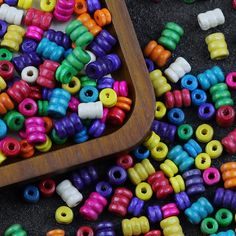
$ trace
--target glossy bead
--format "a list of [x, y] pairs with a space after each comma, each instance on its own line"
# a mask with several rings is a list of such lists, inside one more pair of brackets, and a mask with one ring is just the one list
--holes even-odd
[[124, 217], [127, 213], [128, 207], [133, 196], [132, 192], [129, 190], [125, 188], [121, 188], [121, 187], [116, 189], [112, 198], [110, 204], [108, 208], [109, 212], [116, 214], [116, 215]]
[[208, 167], [210, 168], [205, 169], [203, 173], [203, 177], [204, 183], [210, 186], [216, 184], [220, 181], [220, 174], [217, 168], [213, 167]]
[[168, 153], [168, 148], [166, 144], [162, 142], [159, 142], [156, 146], [156, 147], [151, 150], [151, 156], [154, 160], [159, 161], [161, 161], [165, 159]]
[[179, 79], [183, 77], [183, 76], [191, 71], [191, 67], [189, 63], [182, 57], [178, 57], [167, 69], [166, 68], [164, 72], [167, 77], [171, 82], [176, 83], [177, 83]]
[[123, 154], [122, 156], [122, 154], [118, 156], [116, 163], [119, 167], [120, 166], [126, 170], [132, 167], [134, 163], [132, 156], [127, 154]]
[[59, 137], [56, 133], [55, 129], [53, 129], [51, 133], [51, 138], [53, 143], [58, 144], [64, 144], [67, 140], [67, 138], [63, 138], [65, 139]]
[[19, 141], [14, 138], [10, 137], [7, 137], [2, 140], [1, 140], [0, 144], [0, 148], [3, 154], [8, 157], [13, 157], [17, 156], [20, 152], [20, 148], [21, 149]]
[[128, 213], [132, 215], [137, 217], [138, 216], [140, 215], [143, 209], [144, 205], [144, 201], [136, 197], [133, 197], [129, 205], [128, 209]]
[[56, 190], [57, 194], [64, 200], [69, 207], [74, 207], [76, 206], [82, 201], [83, 197], [81, 193], [73, 186], [69, 180], [64, 180], [59, 184], [57, 185]]
[[93, 220], [93, 221], [97, 220], [99, 216], [102, 212], [107, 204], [107, 200], [103, 196], [96, 192], [92, 192], [89, 196], [87, 200], [85, 201], [84, 205], [80, 208], [79, 212], [82, 216], [88, 220]]
[[21, 22], [24, 15], [24, 11], [22, 10], [20, 10], [14, 7], [12, 7], [4, 3], [4, 4], [1, 5], [0, 10], [0, 20], [6, 21], [8, 24], [21, 25]]
[[99, 94], [97, 89], [94, 87], [90, 86], [86, 86], [82, 88], [79, 93], [79, 99], [81, 103], [87, 103], [96, 102], [98, 99]]
[[176, 216], [179, 215], [180, 212], [175, 203], [169, 203], [165, 205], [161, 208], [163, 216], [164, 219], [172, 216]]
[[27, 39], [25, 38], [22, 43], [20, 47], [22, 52], [25, 53], [33, 52], [36, 51], [37, 45], [38, 45], [36, 41], [32, 39]]
[[228, 135], [224, 137], [221, 141], [222, 145], [224, 146], [224, 150], [230, 154], [234, 154], [236, 151], [236, 131], [235, 128], [232, 132], [228, 133]]
[[94, 233], [92, 228], [87, 226], [81, 226], [77, 231], [76, 236], [84, 236], [85, 235], [90, 236], [94, 236]]
[[159, 143], [160, 142], [160, 138], [156, 133], [152, 131], [146, 138], [144, 141], [143, 145], [149, 150], [151, 150], [155, 148]]
[[211, 165], [211, 157], [206, 153], [200, 153], [200, 155], [199, 153], [195, 159], [195, 167], [200, 170], [204, 170], [210, 167]]
[[178, 169], [174, 162], [171, 162], [173, 161], [166, 159], [168, 160], [166, 160], [160, 165], [160, 169], [163, 171], [166, 176], [170, 178], [171, 177], [172, 177], [176, 174], [178, 173]]
[[113, 90], [116, 92], [117, 96], [126, 97], [128, 96], [128, 85], [126, 81], [115, 81], [113, 84]]
[[124, 111], [117, 107], [112, 107], [109, 111], [107, 117], [107, 122], [115, 126], [119, 126], [123, 124], [125, 119], [126, 115]]
[[77, 15], [80, 15], [87, 12], [88, 8], [87, 10], [87, 4], [86, 0], [75, 0], [75, 4], [74, 11]]
[[214, 131], [212, 127], [210, 125], [206, 124], [201, 124], [203, 125], [199, 125], [196, 130], [195, 134], [198, 141], [203, 143], [207, 143], [211, 141], [213, 137], [214, 133]]
[[143, 182], [141, 183], [140, 183], [136, 186], [135, 191], [136, 196], [140, 199], [144, 201], [148, 201], [152, 196], [153, 192], [151, 187], [148, 183], [144, 182]]
[[15, 236], [13, 235], [27, 236], [27, 233], [20, 224], [13, 224], [4, 231], [4, 236]]
[[181, 83], [181, 87], [184, 89], [189, 89], [187, 90], [192, 91], [196, 89], [197, 89], [198, 85], [198, 81], [196, 77], [190, 74], [185, 75], [183, 78], [182, 76]]
[[179, 193], [180, 192], [185, 191], [185, 184], [183, 179], [181, 175], [176, 175], [178, 176], [173, 177], [172, 176], [169, 180], [175, 193]]
[[8, 61], [4, 60], [3, 60], [1, 61], [0, 62], [0, 76], [5, 80], [11, 80], [13, 78], [14, 72], [14, 67], [12, 63]]
[[149, 222], [147, 218], [144, 216], [139, 217], [141, 218], [136, 218], [136, 217], [129, 219], [131, 220], [126, 219], [122, 220], [122, 231], [124, 236], [140, 235], [149, 232], [150, 228]]
[[236, 185], [236, 162], [227, 162], [222, 165], [221, 165], [220, 169], [222, 174], [222, 178], [224, 182], [224, 187], [228, 189], [229, 188], [234, 188]]
[[38, 108], [38, 112], [39, 116], [47, 116], [48, 114], [47, 110], [48, 112], [48, 101], [43, 101], [39, 100], [37, 104]]
[[186, 141], [190, 139], [192, 137], [193, 133], [193, 129], [191, 125], [187, 124], [184, 124], [179, 126], [177, 131], [178, 135], [178, 138], [182, 141]]
[[196, 90], [193, 90], [191, 94], [192, 104], [195, 106], [199, 106], [206, 103], [207, 99], [207, 96], [204, 90], [198, 89], [194, 89]]
[[107, 88], [112, 88], [115, 81], [112, 77], [106, 76], [102, 78], [100, 78], [97, 82], [97, 88], [100, 90]]
[[159, 230], [152, 230], [150, 231], [143, 236], [161, 236], [161, 231]]
[[50, 1], [46, 0], [40, 0], [40, 9], [45, 12], [52, 12], [54, 9], [56, 5], [56, 0], [48, 0]]
[[70, 0], [65, 2], [61, 0], [57, 1], [53, 14], [54, 16], [58, 21], [65, 22], [69, 21], [71, 19], [74, 9], [75, 4], [75, 0]]
[[125, 183], [126, 179], [127, 179], [127, 175], [126, 170], [119, 166], [113, 166], [113, 167], [109, 169], [108, 173], [109, 183], [113, 185], [120, 185], [124, 183]]
[[24, 200], [30, 203], [37, 203], [39, 201], [40, 197], [40, 193], [38, 188], [32, 185], [29, 185], [25, 187], [23, 191], [23, 196]]
[[10, 130], [14, 131], [18, 131], [22, 129], [24, 125], [25, 117], [22, 115], [23, 114], [18, 112], [13, 110], [13, 111], [8, 112], [4, 117], [4, 120], [9, 129]]
[[0, 140], [4, 138], [7, 134], [7, 126], [5, 122], [1, 119], [0, 120]]
[[223, 231], [216, 234], [212, 234], [211, 236], [235, 236], [235, 232], [232, 230], [226, 230], [228, 231]]
[[214, 116], [215, 114], [215, 110], [214, 106], [210, 103], [202, 103], [198, 108], [198, 117], [200, 120], [207, 121], [211, 120]]
[[24, 158], [28, 158], [33, 157], [33, 156], [35, 152], [34, 146], [28, 143], [26, 139], [22, 139], [20, 142], [20, 156]]
[[184, 234], [178, 218], [177, 216], [173, 216], [165, 219], [160, 222], [160, 225], [163, 231], [163, 235], [166, 236], [184, 236]]
[[56, 189], [56, 184], [54, 180], [52, 179], [46, 179], [41, 181], [40, 180], [39, 186], [40, 194], [41, 192], [42, 196], [46, 197], [50, 197], [55, 193]]
[[166, 65], [171, 56], [171, 52], [167, 50], [165, 50], [165, 48], [160, 45], [158, 45], [156, 41], [153, 40], [149, 42], [144, 49], [144, 55], [149, 58], [153, 61], [155, 62], [158, 67], [162, 67]]
[[4, 79], [0, 76], [0, 92], [4, 91], [6, 89], [7, 85], [7, 84]]
[[100, 27], [104, 27], [105, 25], [109, 25], [111, 23], [112, 19], [112, 18], [111, 14], [107, 8], [101, 8], [103, 9], [96, 10], [94, 14], [94, 19], [96, 22]]
[[236, 72], [230, 72], [226, 77], [226, 83], [230, 89], [235, 90], [236, 89], [236, 85], [235, 80]]
[[101, 119], [103, 115], [103, 107], [101, 101], [97, 101], [99, 102], [84, 103], [80, 103], [78, 107], [78, 114], [81, 119]]
[[11, 52], [8, 50], [4, 48], [1, 48], [0, 51], [0, 61], [4, 60], [9, 61], [11, 61], [13, 56]]
[[53, 229], [55, 230], [51, 230], [47, 232], [46, 236], [65, 236], [65, 231], [60, 229]]
[[201, 223], [201, 232], [204, 234], [212, 234], [216, 233], [218, 229], [218, 225], [217, 221], [213, 218], [211, 217], [210, 217], [203, 219], [203, 221]]
[[227, 209], [222, 208], [218, 210], [215, 215], [215, 218], [219, 225], [223, 227], [227, 227], [228, 226], [232, 223], [233, 219], [233, 214]]
[[165, 116], [167, 108], [166, 110], [166, 108], [165, 104], [160, 101], [157, 101], [156, 104], [155, 118], [158, 120], [160, 120]]
[[104, 107], [106, 107], [110, 108], [116, 105], [117, 101], [117, 96], [116, 92], [113, 89], [107, 88], [105, 89], [104, 89], [100, 92], [99, 97], [100, 101], [102, 102]]
[[74, 215], [72, 210], [68, 207], [66, 206], [62, 206], [58, 208], [57, 209], [55, 213], [55, 218], [57, 223], [62, 224], [70, 224], [73, 220]]
[[236, 209], [236, 192], [231, 190], [227, 190], [223, 188], [217, 188], [216, 192], [215, 190], [214, 200], [214, 202], [213, 200], [215, 206], [220, 207], [227, 208], [233, 211], [235, 211]]
[[17, 6], [20, 8], [27, 10], [27, 9], [31, 8], [33, 0], [18, 0], [18, 2]]
[[111, 236], [115, 236], [116, 235], [113, 223], [112, 222], [104, 221], [100, 223], [96, 226], [95, 230], [96, 234], [96, 236], [102, 236], [107, 234]]
[[147, 209], [147, 215], [150, 222], [155, 223], [159, 222], [163, 219], [162, 212], [160, 206], [156, 205], [152, 206], [148, 206]]
[[[3, 20], [0, 20], [0, 28], [1, 26], [0, 34], [0, 38], [2, 38], [5, 34], [7, 31], [8, 24]], [[1, 7], [0, 10], [1, 12]]]
[[189, 207], [190, 207], [191, 203], [189, 197], [186, 192], [181, 192], [176, 194], [175, 195], [175, 200], [177, 205], [180, 210], [184, 210]]
[[223, 151], [223, 148], [221, 143], [217, 140], [213, 140], [208, 143], [207, 144], [205, 148], [206, 153], [212, 158], [210, 159], [214, 159], [220, 157]]
[[28, 83], [35, 83], [38, 77], [38, 69], [32, 66], [28, 66], [30, 67], [26, 67], [22, 70], [21, 74], [22, 80], [26, 81]]
[[47, 152], [51, 149], [52, 145], [52, 142], [50, 138], [46, 135], [46, 141], [43, 143], [35, 145], [35, 147], [38, 151], [43, 152]]
[[88, 131], [89, 135], [96, 138], [100, 137], [104, 132], [106, 127], [106, 125], [102, 122], [99, 120], [94, 120], [91, 125]]
[[133, 154], [135, 158], [140, 159], [138, 160], [142, 160], [148, 158], [150, 156], [150, 152], [147, 148], [142, 145], [140, 146], [139, 146], [132, 151]]
[[108, 182], [102, 181], [103, 182], [98, 182], [96, 185], [96, 192], [97, 192], [103, 196], [103, 197], [108, 198], [112, 195], [112, 191], [113, 191], [112, 187]]
[[76, 77], [74, 76], [70, 82], [69, 84], [62, 84], [62, 88], [67, 91], [71, 94], [74, 95], [78, 93], [81, 87], [81, 85], [80, 80]]
[[25, 34], [26, 38], [33, 39], [37, 41], [41, 41], [41, 40], [43, 37], [44, 31], [40, 28], [36, 26], [29, 26], [28, 28], [27, 26], [26, 36]]
[[4, 162], [7, 158], [0, 150], [0, 164]]
[[216, 121], [219, 126], [224, 128], [231, 127], [233, 125], [235, 118], [235, 112], [233, 107], [229, 106], [225, 105], [227, 106], [222, 106], [217, 110], [216, 117]]

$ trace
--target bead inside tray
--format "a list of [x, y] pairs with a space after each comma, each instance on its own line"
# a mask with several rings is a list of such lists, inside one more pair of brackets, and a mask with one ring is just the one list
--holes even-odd
[[[103, 6], [108, 8], [112, 15], [112, 24], [106, 28], [112, 35], [116, 36], [119, 42], [113, 52], [118, 54], [122, 61], [122, 65], [121, 69], [113, 74], [115, 80], [126, 80], [129, 88], [129, 96], [133, 102], [131, 112], [127, 115], [126, 120], [122, 127], [108, 127], [105, 134], [99, 138], [90, 140], [84, 143], [78, 144], [68, 143], [63, 146], [53, 146], [50, 152], [43, 154], [37, 154], [35, 157], [27, 159], [18, 158], [8, 158], [0, 167], [0, 187], [16, 183], [41, 176], [65, 171], [80, 164], [124, 151], [130, 150], [144, 139], [150, 129], [151, 123], [154, 117], [154, 96], [152, 87], [145, 64], [132, 24], [124, 1], [120, 0], [105, 0], [101, 1]], [[51, 28], [63, 30], [65, 25], [56, 24]], [[34, 6], [38, 6], [37, 0]]]

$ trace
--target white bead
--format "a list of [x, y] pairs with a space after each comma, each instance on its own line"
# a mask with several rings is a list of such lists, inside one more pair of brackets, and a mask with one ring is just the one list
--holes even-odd
[[191, 71], [191, 67], [189, 63], [182, 57], [178, 57], [175, 62], [170, 65], [164, 72], [170, 81], [174, 83], [179, 82], [177, 81], [185, 75], [185, 74], [190, 72]]
[[78, 116], [82, 119], [101, 119], [103, 116], [103, 106], [101, 101], [97, 101], [99, 102], [82, 103], [81, 102], [78, 106]]
[[86, 51], [90, 56], [91, 59], [90, 60], [87, 64], [86, 63], [84, 67], [80, 72], [80, 74], [86, 74], [85, 70], [86, 70], [88, 64], [92, 62], [96, 61], [96, 57], [95, 54], [94, 54], [90, 51], [86, 50]]
[[14, 7], [10, 7], [10, 6], [6, 4], [2, 4], [0, 8], [0, 19], [5, 21], [10, 24], [21, 25], [22, 17], [23, 19], [24, 11], [22, 10], [20, 10]]
[[208, 29], [216, 27], [216, 26], [221, 25], [225, 23], [225, 18], [223, 13], [221, 9], [220, 8], [216, 8], [216, 9], [209, 11], [208, 11], [204, 13], [200, 13], [197, 18], [198, 18], [198, 22], [202, 30], [208, 30]]
[[29, 83], [35, 83], [36, 79], [37, 81], [38, 75], [38, 70], [37, 68], [32, 66], [27, 66], [29, 67], [25, 67], [22, 71], [21, 74], [22, 80], [24, 80]]
[[57, 184], [56, 191], [57, 193], [69, 207], [74, 207], [78, 205], [83, 199], [83, 197], [81, 193], [75, 188], [69, 180], [63, 180], [58, 186]]

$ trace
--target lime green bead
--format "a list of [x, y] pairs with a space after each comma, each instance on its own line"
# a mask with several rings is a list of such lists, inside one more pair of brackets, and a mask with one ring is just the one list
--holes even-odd
[[202, 221], [201, 226], [201, 232], [204, 234], [213, 234], [217, 232], [218, 228], [218, 224], [216, 220], [213, 218], [210, 217], [206, 218]]
[[13, 56], [13, 54], [8, 50], [4, 48], [1, 48], [0, 51], [0, 61], [4, 60], [11, 61]]
[[233, 214], [228, 209], [222, 208], [223, 209], [219, 209], [216, 213], [215, 218], [219, 225], [223, 227], [227, 227], [228, 226], [232, 223], [233, 219]]
[[10, 130], [14, 131], [18, 131], [22, 129], [24, 124], [25, 119], [23, 115], [20, 113], [16, 111], [12, 111], [8, 112], [4, 117], [4, 120], [9, 128]]
[[15, 224], [11, 226], [4, 232], [4, 236], [27, 236], [27, 233], [26, 232], [20, 224]]
[[56, 80], [57, 80], [62, 83], [64, 84], [68, 84], [76, 73], [77, 75], [77, 73], [73, 68], [73, 67], [67, 65], [63, 65], [63, 64], [59, 66], [56, 72]]
[[82, 88], [86, 86], [90, 86], [95, 87], [97, 86], [96, 80], [92, 79], [87, 76], [84, 76], [80, 78], [81, 86]]
[[193, 129], [191, 125], [187, 124], [182, 124], [184, 125], [180, 125], [178, 128], [178, 132], [177, 130], [178, 136], [178, 138], [183, 141], [187, 141], [188, 140], [192, 137], [193, 133]]
[[47, 116], [48, 114], [47, 109], [48, 111], [48, 101], [44, 101], [40, 100], [38, 102], [38, 115], [41, 116]]
[[53, 143], [60, 145], [65, 143], [67, 140], [67, 138], [61, 139], [63, 138], [61, 138], [57, 135], [55, 130], [53, 129], [50, 136]]

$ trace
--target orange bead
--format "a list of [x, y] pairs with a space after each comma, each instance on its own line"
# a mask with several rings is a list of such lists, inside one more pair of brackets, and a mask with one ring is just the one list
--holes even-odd
[[76, 0], [75, 3], [74, 12], [79, 15], [80, 15], [87, 12], [87, 5], [86, 0]]
[[157, 42], [153, 40], [151, 41], [150, 41], [144, 49], [144, 54], [147, 58], [148, 57], [157, 64], [157, 66], [161, 67], [165, 66], [168, 61], [169, 60], [171, 56], [171, 52], [167, 50], [162, 46], [157, 44]]
[[131, 108], [132, 100], [126, 97], [118, 97], [117, 100], [116, 107], [117, 107], [127, 112], [130, 111]]
[[0, 115], [4, 115], [5, 114], [10, 110], [14, 109], [14, 105], [11, 99], [8, 95], [7, 93], [3, 93], [1, 94], [0, 95]]
[[51, 131], [53, 126], [53, 122], [51, 118], [49, 117], [43, 117], [44, 123], [45, 121], [45, 127], [47, 135], [49, 132], [50, 134], [50, 130]]
[[236, 186], [236, 162], [230, 162], [223, 164], [220, 169], [222, 173], [222, 178], [224, 182], [224, 187], [228, 189], [229, 188], [235, 188]]
[[96, 10], [94, 14], [94, 18], [97, 24], [102, 27], [111, 23], [112, 19], [111, 15], [108, 9], [106, 8], [102, 8], [104, 9]]
[[33, 157], [33, 156], [35, 152], [34, 146], [28, 143], [27, 140], [23, 139], [25, 140], [21, 140], [20, 143], [21, 148], [20, 151], [20, 156], [24, 158], [28, 158]]
[[46, 236], [65, 236], [65, 231], [60, 229], [54, 229], [56, 230], [52, 230], [48, 232], [47, 232]]

